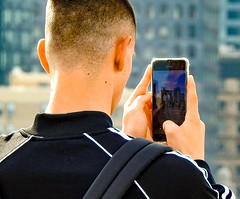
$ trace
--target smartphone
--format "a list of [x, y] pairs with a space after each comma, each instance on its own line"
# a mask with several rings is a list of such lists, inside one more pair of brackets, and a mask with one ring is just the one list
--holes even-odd
[[166, 120], [170, 120], [174, 122], [178, 125], [180, 125], [184, 122], [186, 113], [187, 101], [187, 81], [189, 73], [189, 62], [187, 58], [165, 58], [157, 59], [159, 58], [154, 58], [151, 63], [152, 65], [152, 124], [153, 140], [162, 142], [167, 141], [166, 136], [163, 130], [163, 124]]

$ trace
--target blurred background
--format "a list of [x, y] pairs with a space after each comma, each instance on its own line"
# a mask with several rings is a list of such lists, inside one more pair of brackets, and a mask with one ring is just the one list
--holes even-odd
[[[131, 0], [137, 16], [137, 26], [136, 55], [133, 62], [132, 74], [128, 82], [119, 106], [113, 116], [114, 124], [121, 129], [122, 108], [124, 103], [141, 78], [147, 66], [153, 57], [187, 57], [190, 61], [190, 72], [195, 78], [197, 85], [201, 118], [206, 123], [206, 158], [211, 167], [218, 182], [226, 184], [233, 189], [236, 195], [240, 196], [240, 79], [240, 0]], [[35, 114], [39, 112], [44, 112], [49, 98], [50, 88], [48, 75], [44, 73], [38, 60], [36, 48], [38, 40], [44, 37], [44, 23], [46, 0], [0, 0], [0, 134], [7, 134], [17, 129], [31, 125]]]

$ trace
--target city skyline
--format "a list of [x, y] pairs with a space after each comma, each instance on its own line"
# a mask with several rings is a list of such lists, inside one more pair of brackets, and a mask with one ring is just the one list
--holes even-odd
[[16, 66], [20, 66], [25, 72], [36, 71], [43, 71], [40, 65], [37, 54], [37, 43], [39, 39], [44, 37], [44, 24], [45, 8], [47, 0], [27, 0], [23, 1], [19, 0], [2, 0], [0, 3], [0, 44], [0, 85], [7, 85], [9, 82], [9, 75], [11, 70]]
[[153, 71], [153, 81], [156, 82], [158, 91], [157, 89], [156, 92], [159, 93], [163, 88], [166, 88], [168, 90], [173, 90], [178, 87], [179, 87], [182, 93], [186, 93], [186, 72], [183, 70], [171, 70], [169, 71]]

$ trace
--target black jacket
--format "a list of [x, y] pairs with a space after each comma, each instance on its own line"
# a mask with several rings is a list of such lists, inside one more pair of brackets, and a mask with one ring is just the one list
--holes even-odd
[[[107, 114], [100, 112], [77, 112], [79, 113], [59, 114], [54, 115], [46, 114], [38, 114], [35, 119], [33, 126], [29, 128], [20, 130], [20, 136], [28, 137], [25, 143], [20, 147], [14, 150], [0, 161], [0, 193], [1, 199], [73, 199], [77, 199], [82, 198], [98, 174], [110, 158], [120, 147], [131, 139], [125, 134], [112, 126], [112, 122]], [[168, 152], [153, 162], [135, 181], [126, 193], [124, 198], [135, 199], [147, 198], [176, 199], [191, 199], [235, 198], [232, 192], [226, 187], [215, 183], [207, 163], [201, 160], [194, 161], [189, 157], [175, 151]], [[11, 136], [0, 139], [2, 148], [0, 150], [6, 150], [7, 146]]]

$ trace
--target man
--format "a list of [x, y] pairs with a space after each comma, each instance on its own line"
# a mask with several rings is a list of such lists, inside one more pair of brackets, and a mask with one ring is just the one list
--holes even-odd
[[[47, 5], [46, 24], [46, 39], [39, 42], [38, 49], [40, 61], [51, 79], [51, 95], [46, 112], [37, 115], [32, 127], [15, 132], [9, 136], [2, 138], [2, 150], [7, 150], [9, 141], [13, 139], [27, 138], [23, 143], [2, 158], [0, 166], [0, 190], [1, 198], [35, 198], [82, 198], [98, 174], [110, 158], [120, 147], [131, 139], [127, 134], [136, 137], [143, 137], [151, 139], [151, 94], [147, 90], [151, 77], [151, 67], [148, 67], [142, 80], [126, 104], [123, 122], [125, 133], [114, 128], [109, 116], [113, 113], [120, 99], [124, 87], [129, 77], [132, 65], [136, 30], [136, 24], [133, 10], [128, 0], [49, 0]], [[139, 199], [144, 198], [195, 198], [234, 198], [233, 194], [227, 187], [215, 184], [204, 158], [204, 138], [205, 128], [199, 117], [197, 99], [194, 81], [190, 76], [188, 86], [188, 104], [186, 120], [181, 127], [169, 121], [164, 124], [169, 145], [184, 154], [190, 155], [192, 159], [175, 151], [166, 153], [151, 164], [136, 180], [125, 194], [123, 198]]]

